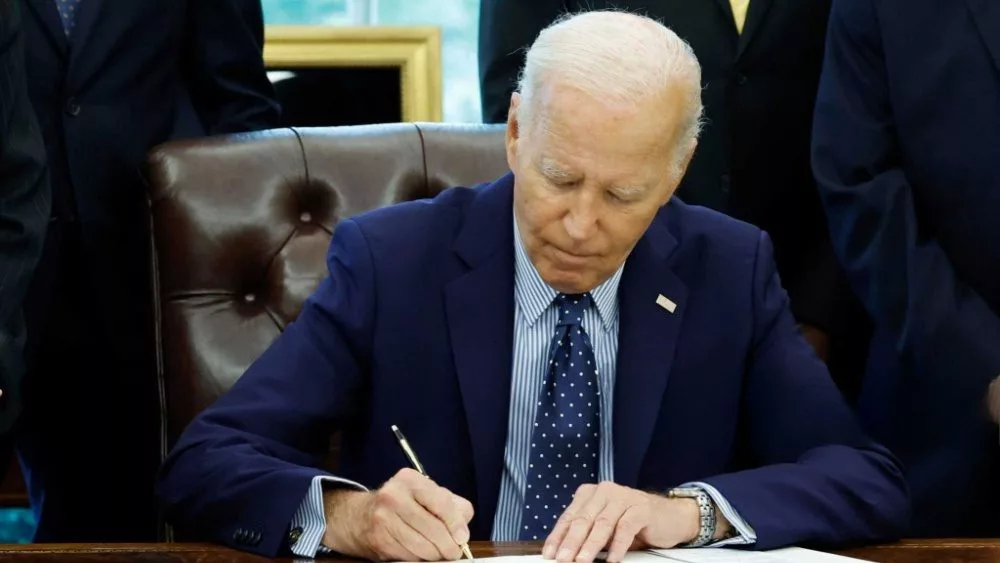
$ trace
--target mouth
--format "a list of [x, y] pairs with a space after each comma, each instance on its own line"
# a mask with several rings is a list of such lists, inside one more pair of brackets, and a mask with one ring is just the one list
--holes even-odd
[[581, 266], [587, 264], [598, 256], [597, 254], [579, 254], [566, 251], [559, 248], [553, 245], [552, 248], [554, 252], [556, 260], [561, 263], [572, 266]]

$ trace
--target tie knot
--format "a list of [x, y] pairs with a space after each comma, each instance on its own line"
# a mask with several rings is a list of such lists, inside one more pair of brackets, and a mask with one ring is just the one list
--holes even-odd
[[582, 324], [584, 313], [591, 305], [591, 298], [589, 293], [585, 294], [560, 294], [556, 297], [555, 302], [559, 311], [559, 316], [558, 325], [564, 325], [577, 326]]

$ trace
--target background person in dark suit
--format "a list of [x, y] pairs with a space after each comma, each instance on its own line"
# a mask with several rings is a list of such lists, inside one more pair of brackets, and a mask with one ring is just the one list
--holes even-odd
[[854, 286], [878, 325], [871, 346], [871, 361], [859, 401], [860, 413], [872, 432], [902, 458], [914, 497], [914, 535], [998, 537], [1000, 528], [1000, 457], [996, 424], [990, 420], [986, 399], [990, 383], [1000, 374], [1000, 126], [1000, 2], [974, 0], [836, 0], [831, 16], [826, 60], [817, 104], [813, 160], [836, 248]]
[[20, 381], [24, 373], [23, 352], [25, 334], [22, 306], [35, 266], [40, 255], [49, 213], [49, 189], [42, 139], [28, 99], [25, 80], [19, 4], [13, 0], [0, 0], [0, 394], [0, 481], [9, 465], [13, 447], [9, 432], [20, 411]]
[[44, 135], [52, 175], [53, 219], [28, 306], [30, 369], [25, 385], [25, 413], [19, 448], [38, 524], [35, 541], [131, 541], [155, 539], [157, 522], [153, 494], [158, 442], [155, 380], [152, 367], [148, 217], [140, 169], [149, 148], [171, 139], [269, 128], [277, 123], [279, 112], [262, 63], [263, 26], [260, 0], [19, 0], [24, 8], [29, 91]]
[[560, 0], [481, 0], [479, 58], [483, 117], [486, 122], [505, 123], [509, 101], [523, 60], [523, 51], [541, 29], [564, 12], [619, 7], [648, 15], [664, 23], [691, 44], [701, 64], [706, 123], [697, 152], [677, 194], [686, 203], [704, 205], [754, 224], [768, 232], [773, 239], [778, 269], [790, 297], [793, 314], [845, 394], [852, 398], [864, 367], [867, 321], [863, 308], [852, 295], [832, 250], [809, 161], [811, 123], [830, 0], [789, 1], [759, 0], [652, 0], [640, 1]]

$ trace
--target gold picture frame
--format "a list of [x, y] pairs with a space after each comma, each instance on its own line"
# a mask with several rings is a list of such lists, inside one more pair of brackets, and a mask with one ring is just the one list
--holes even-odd
[[435, 27], [339, 26], [320, 26], [270, 25], [265, 28], [264, 61], [269, 70], [293, 67], [390, 67], [399, 69], [401, 79], [402, 121], [437, 122], [442, 120], [441, 30]]

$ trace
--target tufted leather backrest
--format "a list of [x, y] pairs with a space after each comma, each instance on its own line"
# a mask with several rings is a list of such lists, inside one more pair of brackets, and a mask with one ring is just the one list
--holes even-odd
[[[303, 302], [327, 274], [325, 256], [333, 228], [340, 219], [395, 202], [431, 196], [451, 185], [470, 185], [495, 179], [507, 171], [503, 142], [503, 125], [399, 124], [311, 129], [282, 129], [242, 135], [168, 143], [153, 150], [148, 163], [152, 232], [157, 361], [163, 429], [160, 447], [164, 455], [193, 417], [227, 390], [298, 314]], [[327, 463], [335, 465], [335, 454]]]

